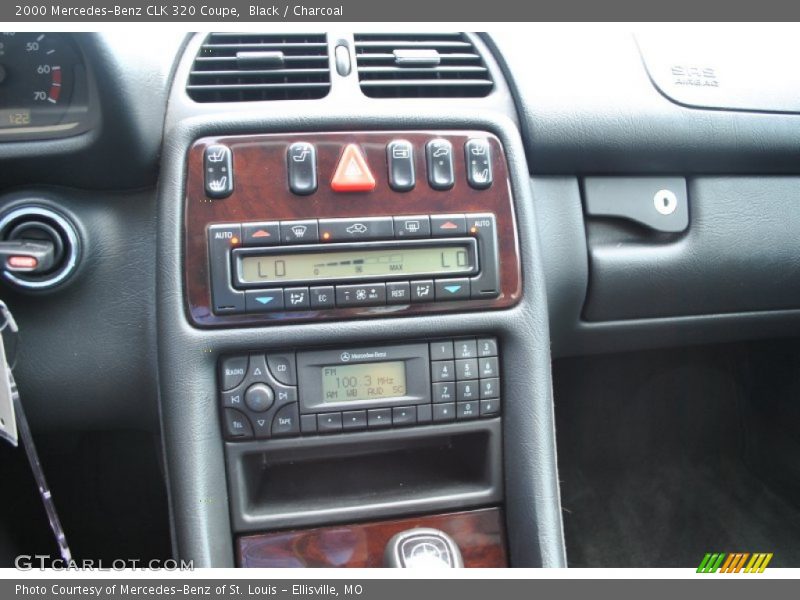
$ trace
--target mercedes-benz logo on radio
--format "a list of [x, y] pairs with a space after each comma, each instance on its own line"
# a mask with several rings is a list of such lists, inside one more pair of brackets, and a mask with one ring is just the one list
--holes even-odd
[[350, 359], [351, 358], [350, 353], [345, 351], [346, 352], [342, 352], [340, 356], [340, 360], [343, 362], [348, 362]]

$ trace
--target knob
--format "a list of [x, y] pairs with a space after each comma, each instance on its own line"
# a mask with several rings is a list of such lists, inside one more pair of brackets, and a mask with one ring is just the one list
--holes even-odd
[[274, 394], [272, 389], [268, 386], [262, 383], [258, 383], [250, 386], [245, 393], [245, 403], [249, 409], [255, 412], [262, 412], [267, 410], [274, 404]]
[[463, 561], [459, 548], [453, 539], [447, 534], [440, 530], [428, 528], [416, 528], [400, 532], [392, 537], [386, 547], [384, 555], [384, 563], [386, 567], [401, 568], [463, 568]]

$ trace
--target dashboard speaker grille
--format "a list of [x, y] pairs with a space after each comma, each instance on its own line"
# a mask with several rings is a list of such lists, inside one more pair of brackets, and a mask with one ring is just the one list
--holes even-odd
[[231, 32], [227, 33], [211, 33], [204, 42], [193, 64], [186, 90], [189, 96], [197, 102], [238, 102], [272, 100], [318, 99], [327, 95], [331, 87], [327, 40], [325, 34], [267, 34]]
[[361, 89], [366, 96], [378, 98], [417, 97], [486, 97], [494, 87], [487, 66], [477, 49], [464, 33], [420, 34], [369, 34], [355, 34], [356, 62]]

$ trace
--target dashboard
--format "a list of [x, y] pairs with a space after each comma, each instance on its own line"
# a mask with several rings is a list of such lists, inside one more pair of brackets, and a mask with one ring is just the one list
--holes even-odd
[[[800, 314], [796, 146], [800, 125], [782, 80], [765, 83], [762, 96], [740, 98], [742, 72], [698, 43], [673, 54], [657, 47], [652, 34], [601, 28], [586, 35], [566, 28], [520, 25], [518, 29], [479, 33], [163, 32], [144, 48], [138, 38], [98, 33], [8, 33], [0, 36], [0, 237], [5, 246], [2, 292], [25, 334], [15, 372], [37, 432], [138, 429], [157, 436], [169, 502], [172, 551], [200, 566], [341, 566], [332, 555], [315, 562], [296, 548], [319, 545], [339, 527], [377, 547], [407, 526], [435, 526], [457, 540], [467, 566], [566, 566], [555, 422], [553, 361], [617, 352], [796, 335]], [[359, 558], [349, 537], [351, 566], [381, 566], [374, 552]]]

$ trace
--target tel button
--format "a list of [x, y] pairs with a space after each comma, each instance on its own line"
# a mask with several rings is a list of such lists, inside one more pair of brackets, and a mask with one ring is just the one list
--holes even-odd
[[272, 432], [273, 436], [285, 436], [298, 435], [300, 430], [299, 427], [299, 412], [297, 403], [290, 403], [278, 409], [274, 416], [272, 424]]
[[253, 429], [248, 419], [243, 413], [231, 408], [225, 408], [224, 413], [226, 439], [245, 439], [252, 438], [253, 434]]

